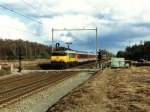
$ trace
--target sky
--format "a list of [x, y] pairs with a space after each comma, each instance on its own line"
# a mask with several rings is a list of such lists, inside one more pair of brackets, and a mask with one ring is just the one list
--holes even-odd
[[[111, 52], [116, 53], [120, 50], [124, 50], [126, 46], [130, 46], [135, 44], [139, 44], [142, 41], [150, 41], [150, 7], [149, 9], [150, 0], [0, 0], [0, 38], [7, 39], [20, 39], [32, 41], [47, 44], [51, 46], [52, 28], [57, 29], [83, 28], [88, 29], [88, 28], [93, 29], [98, 28], [98, 42], [99, 48], [108, 50]], [[72, 47], [78, 50], [87, 50], [91, 51], [95, 49], [95, 31], [64, 31], [62, 32], [54, 32], [54, 42], [60, 42], [63, 46], [67, 42], [72, 42]]]

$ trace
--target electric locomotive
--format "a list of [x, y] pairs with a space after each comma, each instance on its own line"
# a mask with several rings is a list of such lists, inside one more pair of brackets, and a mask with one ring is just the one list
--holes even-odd
[[51, 60], [51, 64], [55, 66], [59, 66], [63, 67], [67, 68], [65, 67], [73, 66], [79, 64], [86, 63], [91, 61], [95, 61], [96, 59], [96, 54], [87, 52], [76, 51], [72, 50], [66, 50], [62, 51], [55, 51], [53, 52], [51, 58], [50, 56]]

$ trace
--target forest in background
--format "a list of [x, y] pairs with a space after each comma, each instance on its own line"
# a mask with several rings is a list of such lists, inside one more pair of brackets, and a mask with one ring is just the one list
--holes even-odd
[[138, 45], [134, 45], [130, 47], [131, 46], [126, 47], [125, 51], [120, 51], [117, 53], [117, 57], [123, 57], [130, 60], [140, 60], [141, 59], [150, 60], [150, 41], [147, 41], [142, 44]]
[[50, 56], [51, 47], [46, 45], [41, 44], [33, 42], [26, 41], [20, 40], [16, 40], [4, 39], [0, 39], [0, 60], [14, 60], [18, 59], [19, 53], [21, 53], [23, 59], [31, 59], [44, 58], [48, 58], [49, 54]]

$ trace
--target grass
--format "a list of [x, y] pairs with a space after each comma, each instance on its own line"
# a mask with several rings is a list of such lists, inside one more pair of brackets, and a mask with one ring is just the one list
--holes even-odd
[[149, 112], [150, 108], [149, 106], [150, 102], [150, 95], [149, 97], [150, 91], [149, 85], [150, 83], [150, 74], [149, 67], [147, 68], [143, 68], [137, 67], [139, 68], [135, 68], [120, 70], [113, 70], [109, 80], [107, 92], [107, 96], [109, 100], [108, 107], [110, 110], [110, 112]]
[[2, 76], [10, 74], [10, 71], [6, 70], [0, 70], [0, 76]]

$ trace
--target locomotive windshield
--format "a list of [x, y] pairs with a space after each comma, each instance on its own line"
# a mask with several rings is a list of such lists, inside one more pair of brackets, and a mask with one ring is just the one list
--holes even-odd
[[64, 56], [68, 55], [64, 52], [56, 52], [52, 53], [52, 56]]

